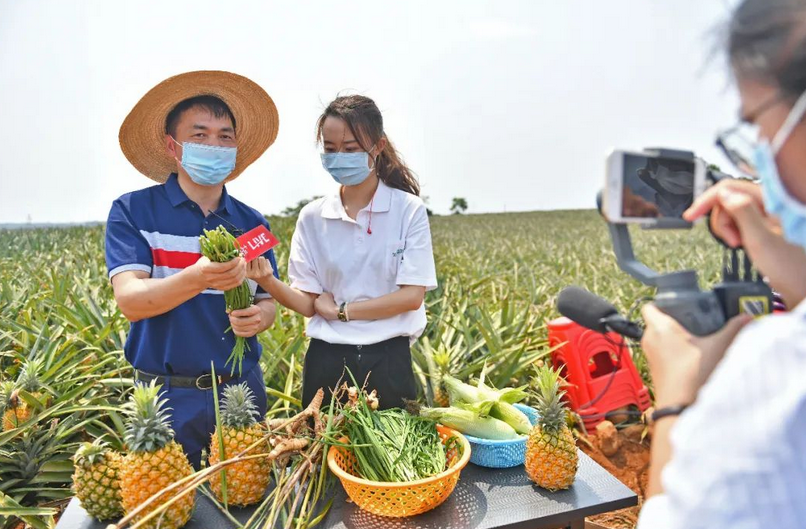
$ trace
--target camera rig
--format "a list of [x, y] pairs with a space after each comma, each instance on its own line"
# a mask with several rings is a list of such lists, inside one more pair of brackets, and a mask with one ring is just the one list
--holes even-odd
[[[749, 257], [741, 248], [730, 248], [712, 232], [713, 237], [724, 246], [722, 281], [710, 291], [705, 291], [700, 288], [696, 270], [686, 270], [664, 273], [653, 270], [636, 258], [627, 224], [613, 223], [606, 219], [614, 250], [620, 268], [636, 279], [647, 285], [658, 289], [654, 302], [658, 308], [675, 319], [694, 335], [703, 336], [714, 333], [723, 327], [727, 320], [741, 313], [747, 313], [757, 316], [770, 313], [773, 306], [773, 292], [758, 273], [754, 273]], [[646, 153], [668, 159], [676, 159], [684, 161], [693, 161], [695, 157], [693, 152], [659, 148], [647, 148]], [[690, 229], [692, 225], [681, 219], [660, 219], [648, 229]], [[731, 176], [708, 168], [707, 179], [713, 183]], [[600, 191], [597, 199], [599, 210], [602, 211], [602, 195]]]

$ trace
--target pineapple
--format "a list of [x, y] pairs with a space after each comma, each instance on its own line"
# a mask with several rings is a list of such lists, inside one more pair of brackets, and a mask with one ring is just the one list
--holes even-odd
[[39, 401], [43, 395], [39, 392], [42, 386], [39, 379], [39, 375], [42, 365], [41, 359], [29, 359], [24, 363], [17, 380], [13, 387], [5, 382], [2, 389], [4, 409], [3, 420], [3, 430], [6, 431], [14, 428], [30, 419], [33, 411], [29, 404], [19, 396], [19, 391], [23, 390], [29, 393]]
[[450, 366], [450, 353], [444, 352], [435, 353], [433, 356], [434, 361], [438, 369], [438, 377], [437, 382], [433, 385], [434, 403], [434, 407], [449, 407], [451, 403], [450, 402], [448, 391], [444, 381], [445, 375], [451, 375]]
[[[225, 453], [222, 459], [219, 448], [218, 428], [211, 438], [210, 455], [209, 462], [211, 466], [225, 459], [234, 457], [266, 435], [266, 430], [254, 419], [257, 412], [252, 391], [246, 384], [227, 386], [223, 392], [223, 401], [221, 413], [221, 422]], [[227, 502], [239, 506], [246, 506], [262, 500], [270, 480], [270, 462], [266, 459], [262, 458], [239, 462], [226, 468]], [[222, 502], [221, 473], [216, 471], [211, 480], [211, 487], [217, 498]], [[271, 449], [260, 444], [250, 451], [249, 455], [264, 453]]]
[[536, 383], [538, 390], [536, 408], [540, 415], [537, 423], [530, 432], [526, 447], [525, 466], [528, 475], [537, 485], [552, 491], [569, 488], [575, 479], [578, 463], [578, 456], [572, 432], [566, 424], [566, 411], [561, 399], [565, 391], [560, 391], [560, 381], [559, 374], [548, 366], [538, 368]]
[[0, 411], [3, 415], [3, 431], [11, 429], [15, 427], [16, 420], [16, 416], [11, 407], [15, 389], [15, 384], [12, 380], [8, 380], [0, 382]]
[[106, 444], [98, 439], [92, 443], [83, 443], [74, 456], [75, 470], [73, 477], [73, 488], [83, 507], [92, 517], [102, 521], [122, 516], [123, 512], [121, 501], [119, 474], [122, 458], [120, 454], [108, 448]]
[[[129, 451], [122, 461], [119, 473], [122, 504], [128, 514], [151, 496], [168, 486], [192, 474], [193, 470], [180, 445], [173, 440], [174, 433], [168, 422], [167, 410], [163, 408], [165, 400], [159, 398], [159, 387], [153, 381], [148, 385], [139, 384], [135, 387], [130, 402], [126, 405], [127, 425], [124, 439]], [[195, 495], [190, 493], [173, 504], [162, 514], [152, 518], [145, 528], [177, 529], [187, 523], [193, 511]], [[141, 519], [156, 508], [174, 497], [174, 491], [165, 494], [137, 516]]]

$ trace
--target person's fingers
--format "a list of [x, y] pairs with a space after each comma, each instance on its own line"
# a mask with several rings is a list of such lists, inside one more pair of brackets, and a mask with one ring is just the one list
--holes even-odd
[[718, 195], [721, 188], [719, 184], [718, 184], [708, 189], [699, 197], [692, 204], [683, 214], [683, 219], [689, 222], [693, 222], [705, 215], [718, 203]]
[[210, 286], [216, 290], [226, 291], [233, 289], [241, 285], [244, 279], [237, 277], [227, 277], [225, 278], [218, 278], [210, 280]]
[[673, 318], [660, 310], [654, 304], [648, 303], [643, 306], [641, 312], [647, 329], [652, 329], [660, 331], [681, 331], [687, 333], [689, 332]]
[[238, 329], [233, 326], [233, 331], [235, 335], [241, 337], [245, 338], [249, 338], [257, 334], [259, 328], [250, 328]]
[[261, 319], [259, 315], [246, 317], [239, 317], [235, 316], [231, 313], [229, 316], [230, 323], [234, 329], [243, 330], [247, 330], [254, 329], [258, 328], [261, 322]]
[[741, 237], [742, 246], [758, 246], [768, 237], [769, 233], [766, 224], [764, 215], [753, 197], [746, 194], [727, 190], [723, 190], [720, 196], [721, 202], [727, 214], [734, 220]]
[[260, 313], [260, 307], [254, 305], [250, 305], [252, 306], [242, 309], [238, 309], [231, 311], [230, 315], [237, 318], [247, 318], [252, 317]]
[[748, 314], [741, 314], [730, 319], [724, 327], [715, 334], [721, 340], [728, 342], [732, 342], [740, 331], [748, 324], [754, 320], [753, 316]]
[[211, 262], [208, 268], [211, 273], [216, 274], [220, 274], [228, 272], [236, 268], [240, 265], [243, 259], [239, 257], [225, 262]]
[[719, 237], [729, 246], [734, 248], [742, 246], [741, 233], [735, 221], [725, 209], [720, 205], [716, 205], [711, 211], [710, 225], [713, 233]]
[[688, 221], [692, 222], [705, 215], [720, 203], [720, 195], [723, 191], [728, 190], [739, 192], [746, 194], [753, 198], [759, 205], [763, 204], [759, 186], [751, 182], [741, 180], [730, 179], [723, 180], [708, 189], [699, 197], [694, 202], [683, 214], [683, 218]]

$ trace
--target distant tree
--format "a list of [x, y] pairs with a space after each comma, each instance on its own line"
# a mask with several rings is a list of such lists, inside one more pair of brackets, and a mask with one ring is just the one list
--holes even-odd
[[467, 202], [465, 198], [458, 197], [454, 197], [452, 201], [452, 205], [450, 211], [454, 214], [461, 214], [465, 212], [468, 208]]
[[422, 195], [421, 198], [426, 206], [426, 210], [427, 214], [429, 217], [433, 215], [433, 211], [428, 207], [428, 205], [430, 201], [430, 197], [426, 195]]
[[309, 199], [303, 199], [298, 201], [296, 205], [285, 208], [281, 213], [282, 216], [290, 217], [294, 217], [298, 216], [303, 207], [309, 203], [322, 197], [319, 194], [318, 196], [314, 196]]

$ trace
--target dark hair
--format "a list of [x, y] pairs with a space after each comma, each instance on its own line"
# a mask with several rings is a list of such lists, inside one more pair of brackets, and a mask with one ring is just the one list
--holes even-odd
[[359, 95], [339, 96], [328, 105], [318, 120], [316, 130], [316, 138], [319, 143], [323, 143], [323, 128], [325, 120], [329, 117], [335, 117], [344, 121], [363, 149], [367, 152], [384, 137], [386, 141], [386, 145], [382, 152], [378, 155], [375, 168], [377, 176], [388, 186], [419, 196], [420, 192], [420, 187], [415, 175], [404, 163], [401, 157], [384, 131], [382, 115], [374, 101], [367, 97]]
[[168, 135], [175, 136], [177, 126], [183, 113], [192, 108], [201, 108], [207, 110], [216, 118], [230, 118], [233, 128], [236, 128], [236, 120], [229, 107], [220, 98], [210, 95], [203, 95], [186, 99], [178, 103], [168, 114], [166, 118], [165, 129]]
[[795, 99], [806, 90], [806, 0], [744, 0], [736, 9], [731, 19], [728, 31], [727, 48], [731, 65], [737, 77], [752, 79], [777, 86], [784, 95]]

